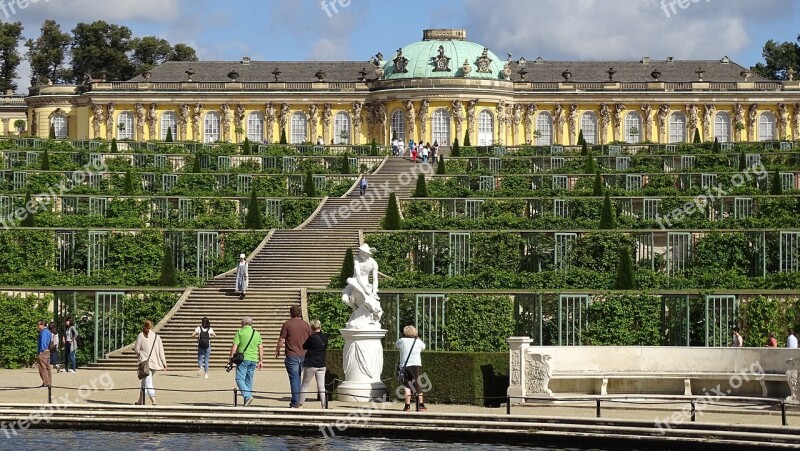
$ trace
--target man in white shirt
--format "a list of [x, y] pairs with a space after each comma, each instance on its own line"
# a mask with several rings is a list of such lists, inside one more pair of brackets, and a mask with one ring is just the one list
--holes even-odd
[[790, 333], [787, 339], [787, 348], [791, 348], [794, 349], [798, 348], [798, 340], [796, 336], [795, 335], [795, 331], [790, 329]]
[[397, 138], [394, 138], [392, 142], [392, 155], [395, 156], [399, 156], [399, 142]]
[[401, 138], [398, 143], [399, 156], [403, 157], [405, 150], [405, 141]]

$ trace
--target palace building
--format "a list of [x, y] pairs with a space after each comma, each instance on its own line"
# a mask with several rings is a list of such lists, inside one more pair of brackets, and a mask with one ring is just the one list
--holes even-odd
[[468, 41], [465, 30], [425, 30], [422, 41], [402, 47], [388, 57], [378, 53], [371, 61], [314, 62], [250, 61], [169, 62], [128, 81], [90, 80], [80, 86], [46, 85], [32, 87], [26, 101], [30, 135], [45, 138], [54, 130], [56, 138], [152, 141], [164, 140], [171, 129], [176, 141], [215, 142], [278, 142], [283, 132], [289, 143], [317, 142], [321, 138], [327, 144], [388, 144], [393, 136], [446, 145], [469, 134], [472, 145], [575, 145], [581, 131], [588, 144], [627, 142], [683, 143], [692, 141], [698, 129], [702, 140], [718, 139], [723, 142], [800, 140], [800, 81], [768, 81], [726, 58], [705, 61], [657, 60], [646, 57], [638, 61], [555, 61], [502, 58], [482, 45]]

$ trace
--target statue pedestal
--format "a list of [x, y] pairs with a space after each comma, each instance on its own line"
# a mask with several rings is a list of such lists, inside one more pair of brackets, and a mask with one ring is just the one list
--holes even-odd
[[386, 401], [387, 386], [380, 380], [384, 361], [382, 340], [388, 331], [380, 329], [344, 329], [340, 331], [345, 339], [343, 355], [343, 366], [345, 373], [345, 380], [337, 389], [338, 401], [357, 402]]

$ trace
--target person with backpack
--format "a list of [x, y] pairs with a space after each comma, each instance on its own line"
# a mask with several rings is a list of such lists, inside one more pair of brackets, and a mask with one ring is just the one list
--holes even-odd
[[216, 334], [211, 326], [208, 318], [204, 317], [201, 322], [201, 325], [196, 328], [192, 336], [198, 338], [197, 346], [198, 366], [199, 368], [197, 372], [198, 376], [205, 373], [205, 378], [208, 379], [208, 372], [211, 349], [211, 345], [210, 341], [211, 337], [216, 338]]
[[359, 183], [360, 191], [360, 195], [363, 196], [366, 192], [368, 186], [368, 182], [366, 176], [367, 175], [362, 175], [361, 179]]

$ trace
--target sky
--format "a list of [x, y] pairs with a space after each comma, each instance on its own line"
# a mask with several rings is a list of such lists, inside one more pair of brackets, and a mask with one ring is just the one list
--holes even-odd
[[[25, 27], [24, 37], [35, 38], [44, 19], [54, 19], [68, 32], [78, 23], [100, 20], [129, 27], [136, 36], [156, 35], [173, 43], [184, 42], [195, 48], [201, 60], [239, 60], [245, 56], [258, 60], [348, 60], [365, 61], [379, 52], [389, 57], [400, 47], [421, 40], [423, 28], [465, 28], [469, 40], [485, 45], [502, 58], [508, 53], [531, 60], [540, 57], [549, 60], [638, 60], [645, 55], [657, 59], [720, 59], [726, 55], [746, 67], [762, 61], [761, 50], [767, 40], [794, 41], [800, 33], [800, 1], [792, 0], [344, 0], [312, 0], [238, 0], [234, 2], [215, 0], [32, 0], [22, 9], [23, 0], [0, 0], [0, 21], [21, 21]], [[29, 67], [24, 62], [20, 69], [20, 91], [25, 93], [29, 84]]]

